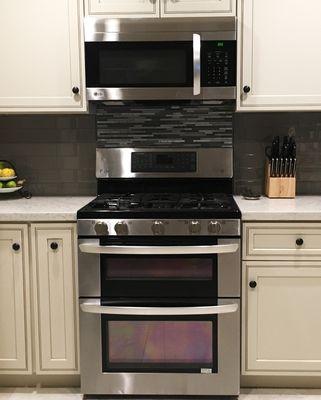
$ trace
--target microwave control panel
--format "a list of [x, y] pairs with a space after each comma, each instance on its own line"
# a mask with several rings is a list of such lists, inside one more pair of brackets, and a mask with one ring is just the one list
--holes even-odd
[[201, 73], [202, 77], [202, 86], [209, 87], [232, 86], [236, 86], [236, 62], [237, 58], [236, 53], [236, 41], [206, 41], [202, 43], [202, 69]]

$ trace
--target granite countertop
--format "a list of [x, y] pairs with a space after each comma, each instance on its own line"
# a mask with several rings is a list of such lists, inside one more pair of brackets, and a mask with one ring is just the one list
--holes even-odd
[[54, 222], [76, 221], [77, 211], [92, 200], [94, 197], [75, 197], [71, 196], [57, 197], [33, 197], [30, 199], [10, 199], [2, 200], [0, 197], [0, 222], [49, 222], [56, 221]]
[[[71, 196], [57, 197], [34, 197], [30, 200], [26, 199], [12, 199], [0, 200], [0, 222], [46, 222], [54, 221], [58, 222], [71, 221], [76, 221], [77, 211], [92, 200], [94, 197], [75, 197]], [[242, 221], [321, 221], [321, 196], [299, 196], [294, 199], [270, 199], [263, 197], [259, 200], [248, 201], [239, 196], [234, 197], [242, 213]]]
[[294, 199], [270, 199], [266, 197], [263, 197], [259, 200], [246, 200], [239, 196], [234, 196], [235, 199], [241, 211], [243, 221], [321, 221], [321, 196], [298, 196]]

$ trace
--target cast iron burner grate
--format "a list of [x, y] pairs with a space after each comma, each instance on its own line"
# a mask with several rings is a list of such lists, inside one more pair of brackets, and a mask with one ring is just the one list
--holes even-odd
[[98, 198], [91, 203], [91, 207], [96, 210], [123, 211], [131, 211], [135, 210], [140, 211], [148, 210], [149, 211], [156, 211], [169, 210], [173, 211], [178, 210], [191, 211], [195, 210], [218, 211], [230, 211], [233, 207], [230, 196], [223, 194], [216, 194], [174, 193], [130, 193], [126, 194], [105, 194], [98, 196]]

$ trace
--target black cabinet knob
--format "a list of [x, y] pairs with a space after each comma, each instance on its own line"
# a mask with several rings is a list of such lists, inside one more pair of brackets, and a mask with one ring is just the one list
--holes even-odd
[[52, 242], [50, 245], [51, 249], [53, 250], [57, 250], [58, 248], [58, 244], [56, 242]]
[[20, 249], [20, 245], [18, 243], [14, 243], [12, 246], [13, 250], [15, 251], [19, 251]]
[[73, 86], [72, 91], [74, 94], [79, 94], [80, 90], [79, 87], [74, 87]]
[[247, 94], [248, 93], [252, 90], [251, 89], [249, 86], [244, 86], [243, 90], [245, 94], [246, 93]]
[[254, 289], [255, 288], [257, 287], [257, 282], [255, 281], [251, 281], [249, 284], [250, 288]]
[[302, 238], [298, 238], [296, 241], [296, 245], [298, 246], [302, 246], [304, 244], [304, 240]]

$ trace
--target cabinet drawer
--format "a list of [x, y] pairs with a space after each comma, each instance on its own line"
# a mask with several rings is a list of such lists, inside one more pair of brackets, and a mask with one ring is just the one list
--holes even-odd
[[244, 224], [243, 233], [243, 259], [250, 260], [296, 260], [300, 259], [312, 260], [321, 259], [321, 224], [309, 223], [251, 223]]

